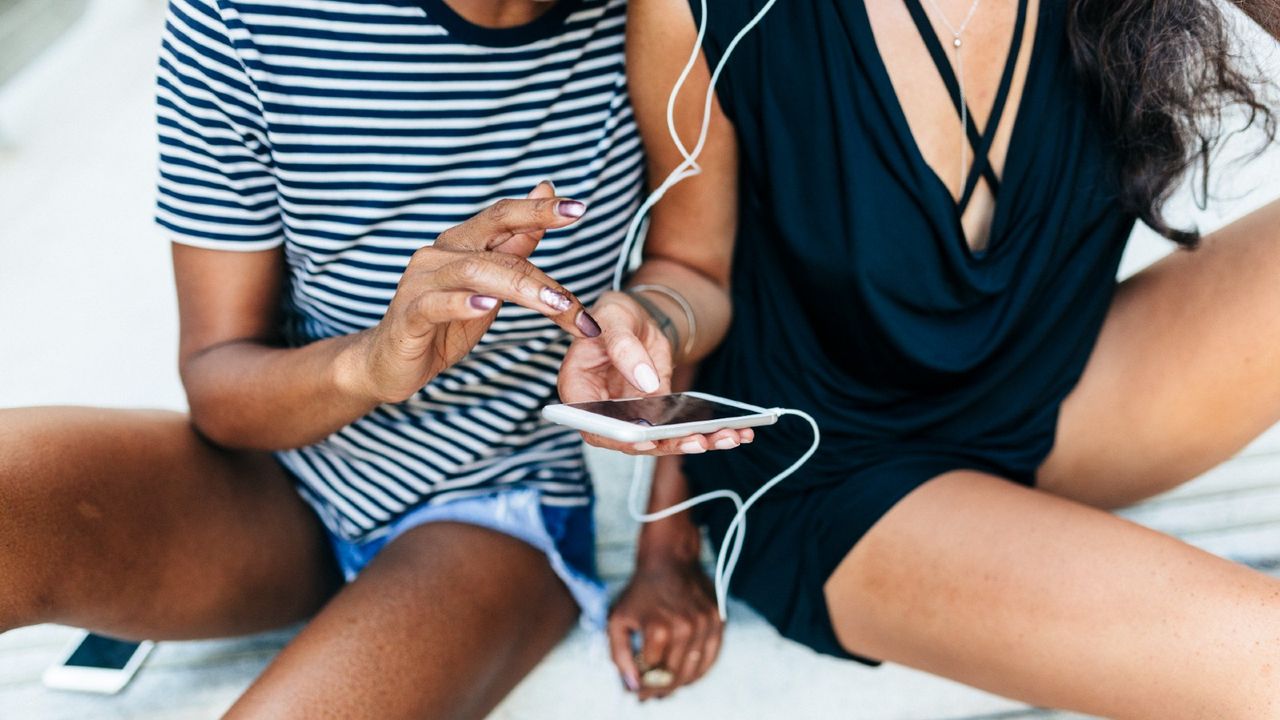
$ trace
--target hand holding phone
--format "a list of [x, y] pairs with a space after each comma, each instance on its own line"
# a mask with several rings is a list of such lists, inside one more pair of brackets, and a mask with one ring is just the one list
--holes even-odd
[[688, 392], [648, 397], [551, 405], [543, 408], [542, 415], [547, 420], [619, 442], [632, 444], [712, 434], [724, 430], [737, 430], [769, 425], [777, 421], [779, 415], [767, 409], [702, 393]]
[[[596, 406], [594, 411], [583, 407], [589, 403], [626, 402], [626, 398], [649, 401], [672, 390], [673, 358], [670, 342], [657, 327], [649, 314], [625, 293], [607, 292], [591, 310], [603, 331], [599, 337], [574, 339], [561, 367], [558, 386], [562, 401], [570, 406], [599, 416], [606, 406]], [[584, 416], [553, 409], [547, 419], [585, 431], [584, 438], [591, 445], [632, 454], [666, 455], [730, 449], [754, 440], [753, 425], [762, 423], [704, 425], [713, 429], [709, 435], [684, 426], [685, 435], [637, 433], [614, 424], [603, 426], [593, 421], [584, 427]], [[652, 424], [676, 425], [680, 424], [635, 416]], [[617, 437], [641, 437], [657, 439], [621, 440]], [[752, 414], [758, 414], [759, 408], [753, 408]]]

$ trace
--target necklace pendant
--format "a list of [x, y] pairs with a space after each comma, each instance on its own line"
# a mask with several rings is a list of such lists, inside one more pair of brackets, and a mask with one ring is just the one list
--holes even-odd
[[962, 47], [962, 41], [959, 36], [955, 36], [954, 41], [954, 47], [958, 49]]

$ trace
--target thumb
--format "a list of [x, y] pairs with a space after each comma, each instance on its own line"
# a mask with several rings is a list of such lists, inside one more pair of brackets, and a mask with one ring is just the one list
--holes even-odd
[[536, 185], [526, 196], [527, 199], [538, 199], [555, 197], [556, 190], [553, 183], [549, 180], [543, 180]]

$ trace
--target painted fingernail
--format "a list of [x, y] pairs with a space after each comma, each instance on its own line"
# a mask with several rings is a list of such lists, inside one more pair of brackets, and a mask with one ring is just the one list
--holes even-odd
[[722, 438], [715, 442], [715, 447], [720, 450], [728, 450], [736, 448], [739, 444], [730, 438]]
[[638, 678], [632, 673], [629, 672], [624, 675], [623, 680], [625, 686], [632, 692], [638, 692], [640, 688], [640, 684]]
[[696, 454], [705, 453], [707, 449], [695, 441], [689, 441], [680, 445], [680, 450], [686, 454]]
[[754, 435], [743, 435], [740, 440], [741, 444], [751, 444], [754, 440]]
[[580, 218], [585, 214], [586, 206], [584, 203], [574, 200], [561, 200], [556, 207], [556, 213], [562, 217], [573, 218]]
[[499, 303], [498, 299], [493, 297], [480, 295], [472, 295], [469, 302], [472, 308], [479, 310], [493, 310]]
[[643, 363], [636, 366], [634, 370], [634, 376], [637, 388], [646, 393], [650, 393], [656, 391], [659, 387], [659, 380], [654, 369], [648, 365]]
[[647, 441], [633, 444], [633, 450], [640, 452], [647, 452], [656, 449], [657, 445], [651, 441]]
[[584, 309], [578, 316], [574, 323], [583, 333], [583, 334], [590, 338], [598, 337], [603, 332], [595, 319]]
[[558, 311], [564, 311], [568, 309], [572, 306], [572, 302], [567, 295], [547, 287], [543, 287], [539, 293], [540, 300], [550, 307]]

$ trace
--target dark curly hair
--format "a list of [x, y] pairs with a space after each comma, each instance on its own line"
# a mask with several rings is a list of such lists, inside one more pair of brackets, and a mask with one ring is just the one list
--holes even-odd
[[1235, 52], [1227, 18], [1215, 0], [1072, 0], [1068, 32], [1077, 71], [1098, 102], [1119, 154], [1120, 192], [1122, 205], [1163, 236], [1191, 248], [1201, 239], [1198, 231], [1173, 228], [1165, 219], [1162, 206], [1192, 167], [1200, 171], [1202, 198], [1208, 195], [1207, 169], [1212, 153], [1224, 138], [1226, 116], [1242, 107], [1251, 126], [1263, 126], [1268, 141], [1276, 139], [1276, 116], [1260, 95], [1261, 76], [1252, 65]]

